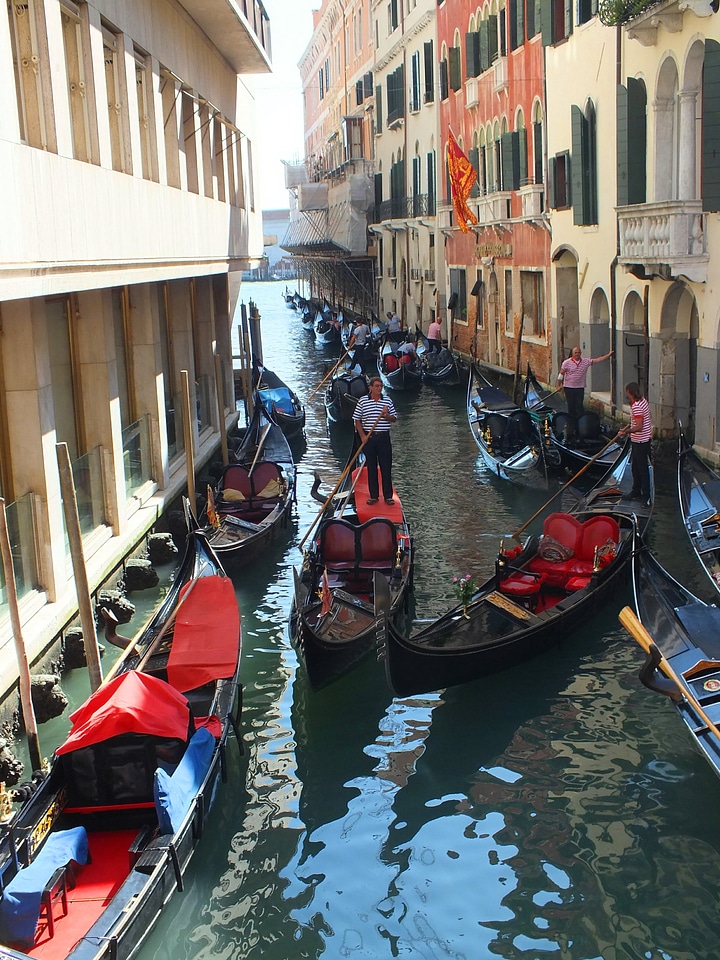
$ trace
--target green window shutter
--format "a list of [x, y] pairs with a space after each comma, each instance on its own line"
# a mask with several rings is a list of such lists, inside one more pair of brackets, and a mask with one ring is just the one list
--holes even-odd
[[477, 77], [480, 72], [479, 37], [478, 32], [473, 32], [465, 34], [466, 60], [466, 77]]
[[479, 151], [477, 147], [473, 147], [468, 152], [468, 159], [478, 175], [478, 177], [473, 185], [471, 189], [470, 196], [474, 198], [479, 196], [480, 192], [479, 185], [480, 181], [479, 174]]
[[542, 35], [542, 42], [543, 46], [547, 46], [551, 45], [555, 42], [553, 27], [553, 0], [540, 0], [540, 27]]
[[401, 64], [395, 72], [396, 74], [396, 95], [397, 117], [404, 117], [406, 110], [405, 87], [404, 64]]
[[617, 87], [616, 100], [616, 138], [617, 156], [616, 160], [617, 168], [617, 206], [624, 206], [630, 203], [629, 196], [629, 131], [628, 122], [629, 100], [627, 88], [620, 83]]
[[527, 134], [527, 130], [523, 128], [517, 132], [519, 157], [519, 186], [523, 186], [529, 182], [528, 177], [528, 157]]
[[587, 186], [584, 160], [585, 132], [585, 118], [579, 107], [571, 105], [571, 127], [572, 131], [571, 138], [571, 185], [573, 216], [573, 224], [582, 225], [586, 223], [585, 215], [586, 193]]
[[701, 179], [702, 207], [705, 211], [720, 211], [720, 43], [706, 37], [703, 72], [702, 127], [702, 175]]
[[479, 33], [479, 61], [480, 73], [486, 72], [491, 65], [490, 53], [489, 22], [487, 19], [480, 22]]
[[379, 208], [382, 203], [383, 199], [382, 173], [376, 173], [374, 176], [374, 200], [376, 208]]
[[448, 65], [447, 60], [441, 60], [439, 66], [440, 70], [439, 71], [440, 97], [441, 100], [446, 100], [449, 95], [448, 70]]
[[449, 63], [449, 80], [450, 86], [453, 91], [459, 90], [462, 82], [461, 77], [461, 61], [460, 48], [456, 47], [452, 47], [448, 49]]
[[537, 184], [543, 184], [543, 147], [542, 124], [537, 122], [533, 124], [534, 164], [534, 182]]
[[502, 135], [501, 140], [502, 178], [503, 189], [507, 191], [519, 189], [519, 138], [517, 132], [510, 132]]
[[510, 47], [512, 51], [523, 45], [525, 41], [524, 0], [510, 0]]
[[488, 17], [489, 33], [489, 45], [490, 65], [497, 59], [498, 53], [498, 19], [497, 15], [492, 15]]
[[526, 33], [527, 35], [527, 39], [531, 39], [537, 31], [535, 10], [536, 4], [536, 0], [527, 0], [527, 9], [526, 13], [527, 29]]
[[628, 101], [628, 203], [646, 203], [646, 166], [647, 144], [647, 93], [644, 81], [629, 77], [627, 81]]
[[435, 174], [435, 155], [432, 151], [427, 153], [426, 163], [428, 204], [428, 213], [431, 217], [435, 215], [435, 199], [436, 195]]
[[433, 41], [431, 40], [424, 43], [424, 103], [430, 103], [434, 101], [434, 62]]
[[375, 106], [376, 128], [377, 133], [382, 133], [382, 107], [383, 103], [382, 98], [382, 86], [378, 85], [375, 89]]
[[553, 209], [557, 209], [556, 186], [556, 168], [557, 162], [556, 157], [550, 157], [548, 161], [548, 206]]
[[[573, 5], [572, 0], [564, 0], [564, 38], [569, 37], [573, 31]], [[560, 2], [560, 0], [556, 0], [556, 2]]]

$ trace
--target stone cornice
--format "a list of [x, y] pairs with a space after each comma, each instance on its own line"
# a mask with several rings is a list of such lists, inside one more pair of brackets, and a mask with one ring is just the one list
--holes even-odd
[[382, 70], [403, 50], [407, 47], [409, 43], [427, 28], [435, 18], [435, 10], [424, 13], [413, 27], [403, 34], [403, 35], [383, 57], [375, 60], [374, 70]]

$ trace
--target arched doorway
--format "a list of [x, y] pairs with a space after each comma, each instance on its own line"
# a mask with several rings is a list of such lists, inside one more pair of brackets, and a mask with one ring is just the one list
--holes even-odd
[[494, 270], [489, 275], [488, 283], [487, 304], [489, 347], [489, 362], [498, 366], [502, 366], [501, 359], [501, 341], [498, 286], [497, 276]]
[[556, 352], [555, 362], [558, 370], [562, 363], [569, 355], [573, 347], [580, 344], [578, 282], [578, 257], [571, 251], [565, 248], [554, 255], [555, 271], [556, 305], [558, 321], [557, 336], [553, 338], [556, 345]]
[[658, 354], [655, 358], [651, 348], [651, 368], [657, 371], [657, 397], [653, 398], [657, 404], [659, 420], [656, 424], [663, 433], [674, 432], [679, 418], [689, 441], [694, 439], [697, 384], [697, 341], [699, 330], [699, 319], [697, 305], [694, 295], [684, 284], [677, 282], [668, 291], [662, 304]]

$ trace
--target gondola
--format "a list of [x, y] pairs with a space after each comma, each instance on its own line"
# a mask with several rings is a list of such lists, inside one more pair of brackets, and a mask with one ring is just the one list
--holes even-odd
[[399, 354], [398, 350], [399, 344], [389, 339], [387, 334], [378, 352], [377, 363], [377, 371], [385, 387], [394, 390], [415, 391], [421, 388], [423, 379], [422, 368], [419, 358], [415, 355]]
[[646, 650], [648, 658], [639, 675], [642, 683], [651, 690], [670, 697], [694, 741], [716, 773], [720, 775], [720, 697], [720, 609], [713, 604], [706, 604], [678, 582], [661, 566], [644, 546], [633, 556], [633, 582], [635, 607], [639, 621], [650, 636], [640, 638], [622, 614], [620, 619]]
[[358, 401], [369, 392], [367, 377], [356, 366], [340, 372], [333, 376], [330, 381], [325, 394], [325, 405], [328, 418], [332, 422], [351, 421]]
[[649, 521], [649, 512], [638, 516], [631, 503], [621, 500], [621, 490], [627, 488], [630, 452], [597, 487], [609, 495], [604, 503], [601, 497], [583, 496], [568, 512], [554, 512], [545, 517], [541, 536], [532, 536], [510, 549], [501, 542], [493, 573], [473, 594], [467, 605], [457, 604], [436, 621], [407, 638], [392, 624], [388, 626], [385, 655], [388, 679], [396, 694], [403, 697], [464, 683], [514, 666], [558, 644], [576, 627], [587, 622], [603, 606], [621, 582], [631, 557], [637, 534]]
[[[621, 457], [623, 448], [622, 443], [608, 443], [612, 438], [612, 434], [595, 411], [587, 411], [578, 419], [570, 416], [556, 392], [543, 389], [528, 366], [523, 389], [524, 405], [538, 423], [545, 442], [545, 458], [548, 465], [566, 470], [570, 475], [575, 473], [595, 458], [589, 472], [591, 476], [600, 476]], [[601, 456], [595, 456], [602, 450]]]
[[681, 430], [679, 437], [678, 454], [678, 492], [681, 515], [693, 549], [715, 590], [720, 592], [720, 475], [701, 459], [687, 443]]
[[342, 318], [339, 318], [330, 311], [324, 312], [317, 311], [314, 322], [314, 329], [316, 345], [323, 346], [330, 346], [340, 343], [341, 338]]
[[356, 463], [353, 452], [345, 469], [343, 482], [321, 514], [317, 530], [306, 551], [301, 569], [294, 571], [295, 591], [290, 620], [290, 636], [307, 673], [310, 686], [317, 691], [342, 676], [371, 651], [384, 644], [387, 627], [402, 611], [411, 582], [413, 555], [409, 526], [396, 491], [393, 506], [381, 501], [375, 505], [368, 505], [367, 473], [362, 452]]
[[535, 487], [547, 486], [548, 470], [545, 458], [545, 445], [536, 425], [528, 411], [518, 407], [506, 393], [492, 383], [472, 364], [468, 382], [467, 413], [470, 429], [485, 464], [493, 475], [519, 485]]
[[236, 567], [256, 559], [286, 529], [295, 498], [296, 470], [288, 440], [260, 403], [256, 403], [253, 416], [240, 444], [233, 454], [234, 459], [224, 470], [214, 490], [209, 489], [206, 508], [202, 520], [211, 546], [226, 565]]
[[281, 378], [258, 362], [256, 357], [253, 373], [256, 394], [258, 399], [269, 415], [280, 427], [287, 437], [292, 438], [301, 433], [305, 425], [305, 410], [296, 393], [289, 388]]
[[170, 898], [183, 888], [183, 879], [212, 809], [213, 795], [225, 773], [227, 740], [232, 729], [239, 736], [240, 621], [235, 590], [200, 531], [190, 530], [184, 558], [173, 585], [148, 625], [130, 642], [102, 684], [72, 716], [69, 736], [54, 752], [46, 778], [4, 825], [0, 838], [0, 938], [3, 955], [80, 960], [133, 956]]
[[468, 364], [455, 355], [451, 350], [444, 346], [438, 351], [430, 352], [428, 337], [416, 326], [416, 342], [421, 360], [423, 381], [437, 387], [455, 387], [464, 386], [468, 383], [469, 369]]

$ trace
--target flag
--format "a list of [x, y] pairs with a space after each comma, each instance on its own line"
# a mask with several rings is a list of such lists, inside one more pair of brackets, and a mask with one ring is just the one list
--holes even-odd
[[209, 523], [216, 528], [220, 528], [220, 520], [216, 510], [213, 492], [211, 487], [208, 483], [207, 490], [207, 502], [206, 511]]
[[326, 570], [323, 570], [322, 581], [322, 587], [320, 595], [322, 603], [321, 608], [321, 617], [330, 613], [332, 605], [332, 593], [330, 589]]
[[468, 233], [468, 223], [477, 224], [477, 219], [468, 206], [467, 201], [473, 186], [477, 179], [477, 174], [469, 160], [460, 148], [450, 130], [448, 130], [448, 146], [447, 161], [453, 204], [459, 226], [464, 233]]

